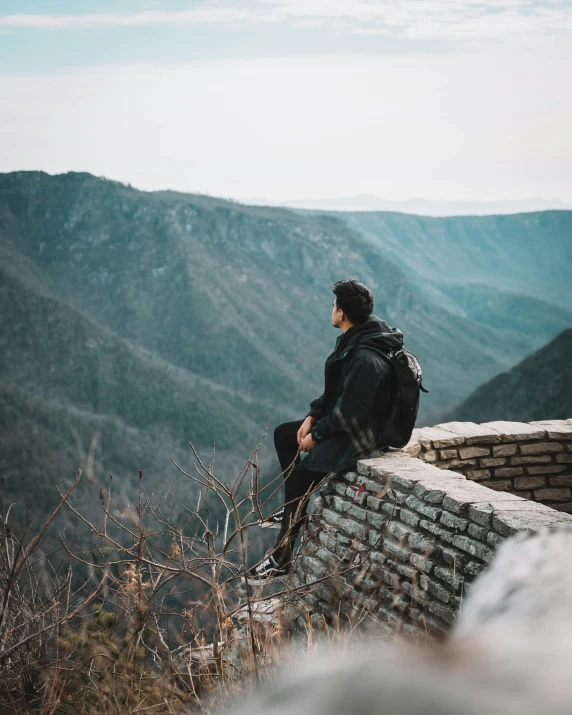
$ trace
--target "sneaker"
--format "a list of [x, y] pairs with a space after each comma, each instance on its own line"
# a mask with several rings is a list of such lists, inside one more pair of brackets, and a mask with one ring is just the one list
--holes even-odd
[[289, 572], [289, 567], [282, 565], [271, 555], [260, 564], [260, 565], [253, 567], [247, 571], [246, 576], [241, 577], [242, 581], [251, 585], [262, 585], [271, 579], [278, 576], [286, 576]]
[[266, 528], [281, 529], [282, 521], [284, 513], [284, 506], [278, 510], [274, 512], [268, 517], [266, 519], [260, 520], [256, 523], [262, 528]]

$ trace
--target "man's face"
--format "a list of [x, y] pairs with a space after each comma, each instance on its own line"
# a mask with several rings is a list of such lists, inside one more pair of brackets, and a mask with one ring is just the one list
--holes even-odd
[[343, 315], [343, 310], [336, 308], [336, 301], [335, 298], [333, 302], [332, 319], [332, 323], [335, 328], [341, 329], [339, 322]]

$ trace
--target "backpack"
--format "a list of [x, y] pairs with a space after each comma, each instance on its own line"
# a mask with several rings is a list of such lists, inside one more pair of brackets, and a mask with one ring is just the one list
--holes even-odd
[[388, 446], [399, 448], [404, 447], [410, 440], [417, 416], [420, 398], [420, 391], [429, 392], [422, 385], [422, 372], [420, 364], [416, 356], [405, 348], [387, 353], [377, 352], [388, 361], [393, 368], [394, 378], [394, 389], [389, 413], [382, 431], [381, 443]]

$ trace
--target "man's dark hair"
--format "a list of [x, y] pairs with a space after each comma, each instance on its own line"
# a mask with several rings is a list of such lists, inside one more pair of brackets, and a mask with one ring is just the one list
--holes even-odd
[[368, 320], [373, 311], [374, 303], [372, 292], [365, 285], [354, 279], [336, 281], [333, 290], [336, 297], [336, 304], [337, 308], [342, 309], [348, 320], [352, 323], [356, 324], [363, 323]]

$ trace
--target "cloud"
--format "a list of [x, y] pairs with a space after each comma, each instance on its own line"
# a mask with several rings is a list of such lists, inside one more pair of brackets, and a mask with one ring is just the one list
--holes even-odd
[[572, 30], [572, 3], [567, 0], [413, 0], [253, 0], [248, 7], [233, 5], [206, 5], [183, 11], [149, 11], [127, 14], [44, 15], [26, 14], [0, 15], [0, 28], [30, 28], [52, 30], [88, 27], [130, 27], [160, 25], [189, 25], [224, 24], [233, 26], [275, 23], [301, 28], [322, 28], [340, 33], [359, 34], [374, 34], [402, 39], [445, 40], [472, 40], [511, 37], [551, 37]]

